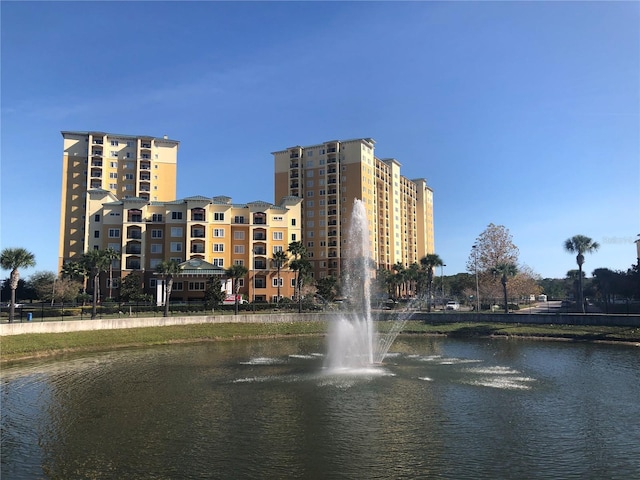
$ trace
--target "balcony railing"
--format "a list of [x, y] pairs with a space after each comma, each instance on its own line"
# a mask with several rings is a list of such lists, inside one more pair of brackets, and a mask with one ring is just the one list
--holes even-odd
[[141, 254], [141, 247], [138, 245], [134, 246], [127, 246], [125, 252], [127, 254], [134, 254], [138, 255]]
[[192, 221], [205, 221], [205, 219], [206, 215], [203, 213], [192, 213]]
[[127, 233], [127, 238], [130, 239], [141, 239], [142, 237], [141, 232], [137, 231], [131, 231]]
[[126, 264], [126, 268], [132, 270], [139, 270], [140, 268], [140, 262], [129, 262]]
[[151, 144], [149, 143], [142, 143], [141, 146], [142, 149], [149, 149], [151, 148]]
[[205, 250], [204, 246], [192, 246], [191, 249], [191, 253], [205, 254]]
[[193, 230], [191, 236], [194, 238], [205, 238], [205, 231], [203, 230]]
[[266, 235], [262, 233], [260, 233], [254, 232], [253, 239], [254, 240], [266, 240]]

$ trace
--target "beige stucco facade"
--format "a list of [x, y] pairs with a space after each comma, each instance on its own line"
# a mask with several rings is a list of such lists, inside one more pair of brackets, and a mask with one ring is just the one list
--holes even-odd
[[109, 192], [119, 198], [135, 197], [152, 201], [170, 200], [176, 198], [177, 157], [179, 142], [165, 137], [136, 136], [96, 132], [63, 131], [63, 154], [61, 210], [58, 264], [59, 270], [65, 261], [78, 258], [87, 250], [89, 243], [89, 234], [88, 189], [99, 189]]
[[[240, 293], [245, 295], [250, 301], [269, 302], [277, 299], [279, 283], [281, 296], [291, 298], [294, 293], [294, 272], [284, 266], [278, 278], [277, 266], [272, 262], [275, 251], [287, 251], [289, 243], [300, 240], [301, 199], [285, 197], [277, 205], [264, 202], [253, 202], [245, 204], [234, 204], [229, 197], [210, 197], [196, 196], [165, 202], [146, 201], [138, 198], [120, 199], [106, 190], [89, 190], [88, 195], [89, 231], [88, 248], [93, 249], [113, 248], [121, 253], [121, 259], [114, 262], [114, 277], [122, 278], [134, 271], [142, 276], [146, 294], [155, 292], [156, 267], [160, 262], [173, 260], [179, 263], [192, 259], [200, 259], [223, 270], [234, 264], [244, 265], [248, 271], [248, 276], [241, 280]], [[207, 278], [176, 278], [171, 300], [194, 300], [202, 298]]]

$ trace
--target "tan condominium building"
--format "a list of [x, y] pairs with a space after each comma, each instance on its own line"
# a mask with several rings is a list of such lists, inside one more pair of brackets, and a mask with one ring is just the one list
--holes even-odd
[[375, 141], [369, 137], [347, 140], [331, 141], [309, 146], [297, 146], [274, 152], [275, 184], [275, 197], [292, 196], [302, 198], [302, 241], [314, 266], [314, 277], [321, 278], [328, 276], [340, 277], [342, 267], [341, 259], [349, 240], [347, 235], [354, 199], [361, 199], [366, 208], [370, 235], [370, 250], [377, 267], [388, 269], [399, 262], [405, 266], [418, 262], [428, 253], [434, 253], [433, 192], [424, 178], [411, 180], [401, 175], [401, 163], [392, 158], [379, 159], [375, 154]]
[[[289, 243], [301, 240], [301, 199], [287, 196], [277, 205], [259, 201], [235, 205], [229, 197], [220, 196], [212, 198], [201, 196], [163, 202], [137, 198], [118, 198], [112, 192], [102, 189], [90, 189], [87, 193], [87, 249], [113, 248], [121, 253], [121, 258], [114, 262], [114, 283], [104, 287], [115, 289], [111, 295], [118, 297], [119, 280], [132, 272], [138, 272], [143, 279], [145, 293], [155, 294], [158, 277], [156, 267], [160, 262], [172, 260], [194, 266], [175, 278], [171, 299], [187, 301], [203, 298], [207, 278], [213, 274], [223, 275], [225, 269], [235, 264], [245, 266], [249, 274], [240, 280], [240, 292], [250, 301], [263, 302], [276, 300], [278, 296], [292, 298], [294, 294], [294, 272], [284, 265], [279, 271], [272, 257], [276, 251], [287, 251]], [[199, 265], [206, 266], [205, 271], [198, 272]]]
[[63, 161], [60, 233], [58, 266], [59, 270], [67, 260], [76, 260], [89, 248], [90, 232], [88, 226], [90, 219], [87, 213], [87, 192], [91, 189], [101, 189], [123, 199], [134, 197], [149, 201], [166, 201], [176, 198], [177, 157], [179, 142], [166, 137], [136, 136], [97, 132], [62, 131], [64, 147]]

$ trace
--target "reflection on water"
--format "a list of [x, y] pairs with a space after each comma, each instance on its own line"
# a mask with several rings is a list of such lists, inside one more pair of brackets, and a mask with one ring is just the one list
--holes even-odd
[[367, 370], [327, 373], [323, 368], [324, 340], [304, 338], [279, 340], [223, 342], [154, 348], [45, 361], [36, 361], [3, 368], [1, 392], [1, 478], [18, 479], [48, 478], [143, 479], [212, 478], [445, 478], [449, 479], [494, 478], [637, 478], [640, 471], [640, 404], [640, 351], [637, 347], [516, 341], [457, 340], [422, 337], [399, 337], [382, 366]]

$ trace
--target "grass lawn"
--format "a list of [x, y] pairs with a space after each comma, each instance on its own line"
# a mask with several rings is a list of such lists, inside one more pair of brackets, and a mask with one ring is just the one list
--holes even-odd
[[[0, 345], [0, 362], [6, 362], [35, 357], [71, 352], [94, 351], [122, 348], [188, 342], [230, 340], [238, 338], [265, 337], [296, 335], [325, 335], [328, 325], [324, 322], [293, 322], [289, 323], [240, 323], [202, 324], [60, 333], [11, 335], [2, 337]], [[408, 321], [401, 334], [439, 334], [457, 338], [487, 336], [528, 337], [551, 338], [581, 341], [603, 341], [640, 343], [640, 329], [627, 327], [580, 326], [562, 325], [536, 325], [489, 323], [426, 323], [418, 321]], [[379, 322], [379, 328], [382, 332], [392, 322]]]

